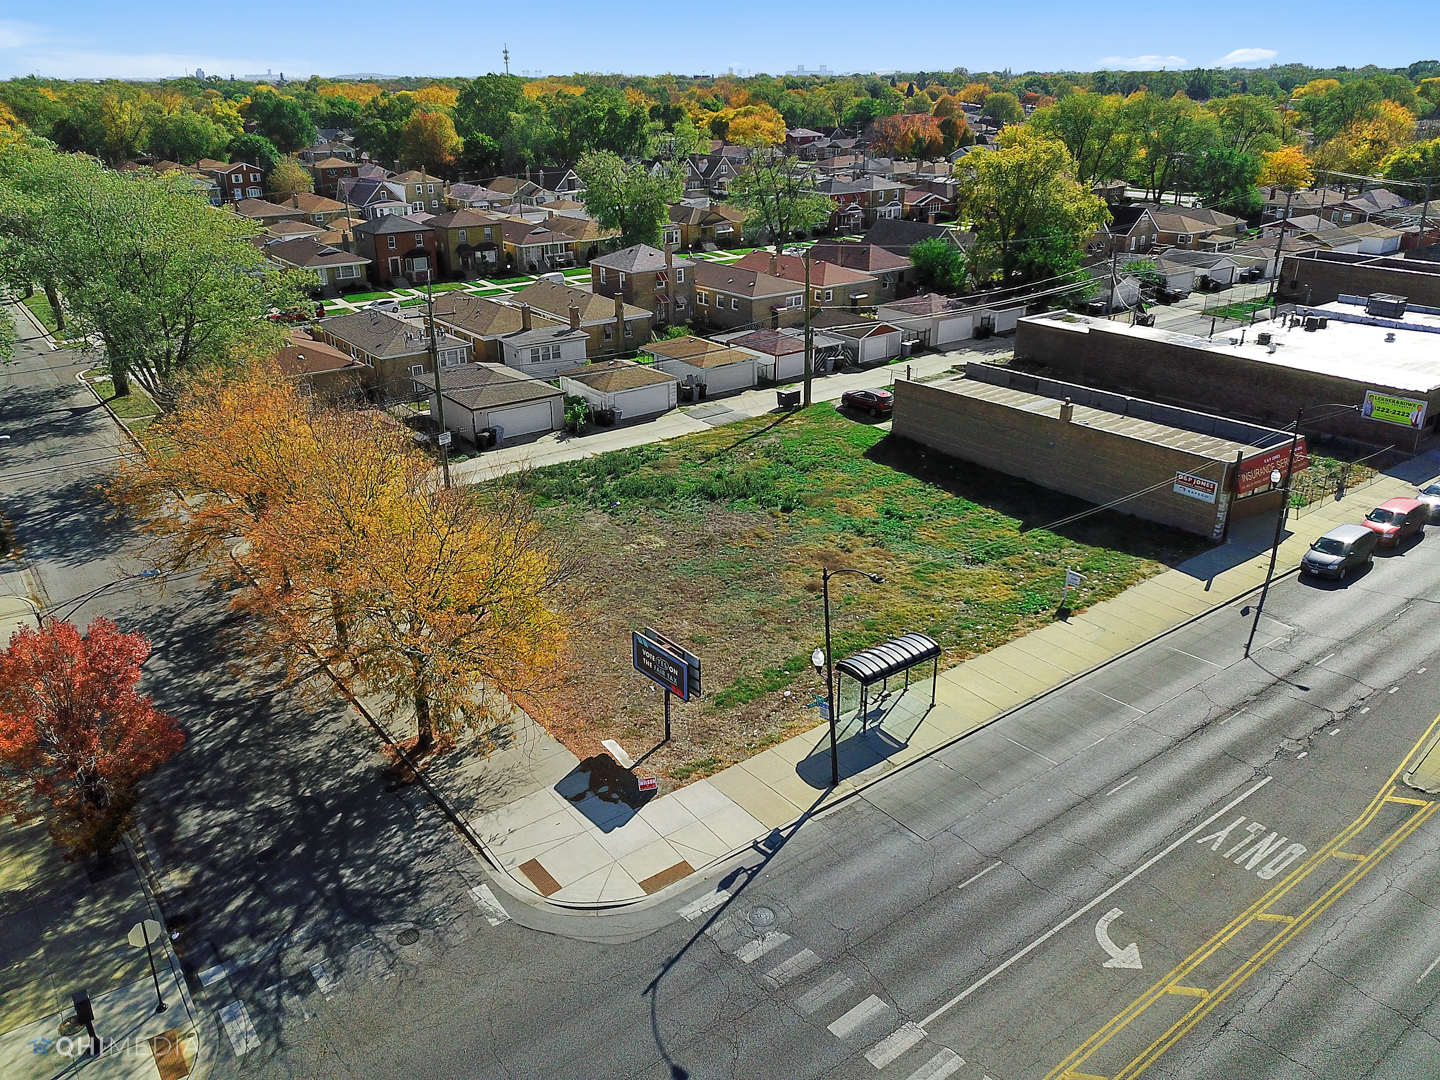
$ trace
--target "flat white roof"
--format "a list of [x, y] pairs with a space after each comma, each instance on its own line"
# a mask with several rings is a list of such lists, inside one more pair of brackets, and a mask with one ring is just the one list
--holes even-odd
[[[1151, 339], [1155, 341], [1328, 376], [1374, 387], [1424, 393], [1440, 390], [1440, 313], [1407, 311], [1403, 320], [1385, 320], [1391, 325], [1373, 325], [1329, 319], [1326, 329], [1306, 331], [1302, 320], [1292, 328], [1288, 320], [1260, 321], [1246, 328], [1242, 345], [1239, 330], [1217, 331], [1213, 339], [1068, 313], [1052, 313], [1031, 318], [1079, 332], [1105, 332]], [[1364, 316], [1364, 308], [1337, 302], [1308, 309], [1321, 314]], [[1269, 332], [1276, 348], [1257, 344], [1257, 334]]]

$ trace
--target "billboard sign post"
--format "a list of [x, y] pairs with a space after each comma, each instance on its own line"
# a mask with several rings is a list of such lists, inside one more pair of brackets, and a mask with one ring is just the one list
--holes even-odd
[[672, 695], [686, 702], [702, 695], [701, 664], [697, 656], [650, 627], [632, 633], [632, 660], [634, 669], [661, 686], [664, 691], [665, 742], [671, 739], [670, 700]]

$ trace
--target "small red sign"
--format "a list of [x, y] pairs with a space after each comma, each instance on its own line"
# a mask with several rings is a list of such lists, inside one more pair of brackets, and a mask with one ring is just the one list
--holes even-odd
[[655, 792], [658, 788], [658, 782], [657, 777], [638, 777], [638, 788], [640, 792]]

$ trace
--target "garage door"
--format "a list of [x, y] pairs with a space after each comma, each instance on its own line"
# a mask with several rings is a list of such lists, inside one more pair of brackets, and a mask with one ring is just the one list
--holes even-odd
[[511, 439], [538, 432], [547, 432], [553, 429], [551, 406], [549, 400], [501, 410], [493, 410], [489, 413], [491, 425], [501, 429], [501, 439]]

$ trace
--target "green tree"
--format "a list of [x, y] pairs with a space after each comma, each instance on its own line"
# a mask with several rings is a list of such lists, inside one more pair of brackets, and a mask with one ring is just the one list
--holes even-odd
[[941, 292], [956, 292], [966, 287], [967, 265], [963, 254], [955, 245], [940, 237], [933, 237], [917, 243], [911, 247], [909, 257], [916, 271], [918, 281], [925, 288]]
[[376, 162], [397, 162], [401, 156], [401, 144], [404, 130], [417, 108], [414, 98], [407, 94], [400, 95], [383, 93], [365, 104], [362, 119], [356, 129], [357, 140]]
[[1062, 141], [1075, 162], [1077, 180], [1088, 186], [1125, 176], [1133, 155], [1134, 140], [1127, 128], [1122, 110], [1123, 100], [1119, 95], [1105, 95], [1094, 93], [1076, 93], [1033, 113], [1027, 126]]
[[1262, 164], [1258, 156], [1228, 146], [1219, 146], [1201, 151], [1191, 164], [1188, 188], [1208, 205], [1212, 205], [1225, 212], [1245, 217], [1258, 211], [1262, 201], [1257, 186]]
[[973, 172], [963, 193], [966, 212], [976, 224], [976, 258], [984, 264], [997, 267], [1002, 285], [1024, 284], [1072, 272], [1080, 265], [1082, 245], [1109, 216], [1102, 202], [1075, 178], [1075, 162], [1061, 141], [1025, 127], [1016, 128], [996, 152], [967, 156]]
[[313, 144], [316, 136], [315, 124], [310, 116], [294, 98], [274, 93], [259, 92], [255, 94], [246, 110], [246, 118], [255, 124], [256, 132], [268, 139], [283, 153], [293, 153]]
[[267, 188], [273, 194], [281, 195], [287, 198], [301, 192], [313, 192], [313, 176], [293, 157], [284, 157], [267, 175]]
[[586, 210], [602, 227], [619, 229], [621, 246], [643, 243], [655, 246], [660, 245], [663, 227], [668, 220], [668, 206], [683, 195], [683, 173], [667, 164], [657, 165], [653, 171], [642, 162], [629, 165], [617, 155], [608, 151], [593, 151], [581, 157], [576, 168], [585, 188], [584, 199]]
[[1433, 180], [1440, 191], [1440, 138], [1413, 143], [1393, 151], [1383, 159], [1380, 165], [1380, 175], [1392, 180]]
[[643, 152], [650, 123], [647, 110], [641, 105], [629, 103], [623, 92], [609, 87], [589, 86], [579, 95], [564, 93], [552, 94], [545, 99], [547, 118], [554, 131], [553, 155], [559, 161], [576, 161], [587, 152], [600, 149], [629, 158]]
[[1024, 111], [1016, 95], [1004, 91], [989, 94], [983, 103], [981, 115], [1002, 125], [1009, 124], [1018, 124], [1024, 120]]
[[232, 137], [226, 129], [194, 111], [181, 109], [162, 114], [151, 124], [148, 135], [147, 148], [156, 157], [190, 165], [203, 158], [218, 158], [225, 153]]
[[1257, 155], [1273, 152], [1281, 146], [1281, 124], [1274, 100], [1254, 95], [1236, 94], [1210, 101], [1206, 107], [1218, 120], [1220, 138], [1229, 148], [1245, 153]]
[[523, 80], [517, 76], [491, 73], [471, 80], [460, 88], [454, 114], [456, 129], [464, 143], [461, 159], [462, 164], [469, 169], [490, 170], [500, 167], [502, 146], [512, 127], [512, 114], [519, 112], [524, 105]]
[[1178, 179], [1188, 174], [1187, 162], [1197, 161], [1203, 152], [1218, 144], [1219, 128], [1217, 119], [1181, 93], [1168, 98], [1153, 92], [1145, 91], [1131, 95], [1121, 106], [1126, 127], [1134, 142], [1136, 152], [1132, 160], [1130, 179], [1147, 190], [1147, 196], [1159, 202]]
[[834, 207], [829, 196], [817, 190], [810, 170], [797, 159], [775, 152], [757, 150], [729, 186], [730, 202], [747, 212], [746, 230], [764, 234], [771, 238], [778, 254], [795, 234], [812, 229], [828, 221]]
[[275, 167], [279, 160], [280, 154], [275, 145], [263, 136], [252, 133], [245, 133], [231, 140], [229, 148], [230, 161], [241, 161], [255, 165], [267, 172]]

